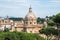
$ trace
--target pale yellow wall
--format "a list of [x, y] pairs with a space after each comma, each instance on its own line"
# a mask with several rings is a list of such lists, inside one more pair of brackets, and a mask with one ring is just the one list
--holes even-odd
[[19, 32], [23, 32], [23, 28], [17, 28], [15, 29]]

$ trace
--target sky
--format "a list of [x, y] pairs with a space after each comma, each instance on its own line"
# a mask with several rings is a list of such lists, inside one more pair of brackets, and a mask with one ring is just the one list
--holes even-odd
[[26, 17], [24, 16], [28, 13], [30, 5], [31, 5], [33, 11], [37, 17], [39, 17], [43, 18], [47, 16], [50, 16], [55, 15], [60, 12], [60, 0], [0, 0], [0, 16], [3, 16], [1, 17], [5, 16], [9, 15], [7, 16], [18, 17]]

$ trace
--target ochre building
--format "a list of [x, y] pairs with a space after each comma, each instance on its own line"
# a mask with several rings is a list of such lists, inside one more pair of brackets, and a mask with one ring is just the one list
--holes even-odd
[[32, 12], [32, 8], [31, 5], [27, 14], [24, 19], [25, 20], [19, 21], [14, 21], [9, 19], [7, 15], [7, 18], [4, 19], [0, 18], [0, 30], [4, 29], [3, 30], [5, 29], [3, 28], [8, 28], [11, 32], [14, 31], [22, 32], [35, 33], [39, 33], [39, 30], [43, 28], [43, 24], [37, 24], [37, 18], [33, 11]]

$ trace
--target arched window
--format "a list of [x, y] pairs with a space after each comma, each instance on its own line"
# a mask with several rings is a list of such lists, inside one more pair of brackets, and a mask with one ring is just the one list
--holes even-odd
[[4, 22], [7, 23], [7, 21]]
[[1, 24], [1, 20], [0, 22]]
[[32, 22], [29, 23], [32, 24]]
[[33, 23], [36, 24], [36, 22]]
[[25, 23], [28, 24], [28, 22]]

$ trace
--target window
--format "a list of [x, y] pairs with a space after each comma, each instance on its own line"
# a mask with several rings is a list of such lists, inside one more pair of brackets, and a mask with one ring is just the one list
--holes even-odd
[[29, 23], [32, 24], [32, 22]]
[[0, 22], [1, 24], [1, 20]]
[[33, 23], [36, 24], [36, 22]]
[[28, 24], [28, 22], [25, 23]]
[[7, 23], [7, 21], [4, 22]]

